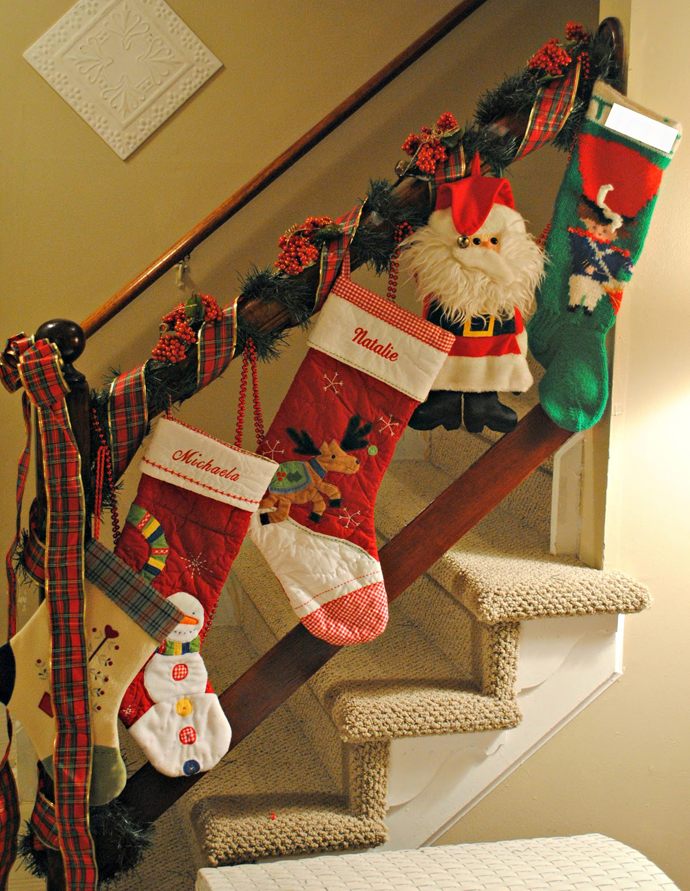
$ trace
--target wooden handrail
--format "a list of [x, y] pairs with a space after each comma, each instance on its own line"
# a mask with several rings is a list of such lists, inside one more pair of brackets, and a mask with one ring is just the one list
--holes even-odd
[[371, 78], [336, 107], [319, 122], [218, 207], [148, 267], [80, 324], [87, 338], [97, 331], [151, 285], [292, 166], [342, 123], [482, 5], [487, 0], [463, 0], [461, 2]]
[[[483, 518], [573, 435], [553, 423], [538, 405], [509, 433], [502, 437], [423, 511], [381, 549], [380, 559], [389, 599], [393, 601], [401, 594], [460, 538]], [[232, 749], [248, 736], [257, 726], [339, 651], [340, 647], [314, 637], [301, 625], [297, 625], [268, 651], [219, 697], [233, 730]], [[139, 821], [154, 822], [204, 775], [180, 778], [163, 777], [148, 762], [129, 779], [120, 801], [131, 809]]]

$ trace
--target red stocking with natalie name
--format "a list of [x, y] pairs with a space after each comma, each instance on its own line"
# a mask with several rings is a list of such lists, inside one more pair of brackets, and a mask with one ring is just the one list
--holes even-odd
[[251, 517], [250, 534], [279, 579], [297, 615], [310, 633], [338, 645], [368, 641], [384, 631], [388, 615], [387, 598], [377, 552], [374, 524], [374, 506], [378, 488], [398, 440], [416, 406], [425, 399], [454, 341], [452, 335], [349, 280], [349, 258], [345, 256], [342, 275], [335, 283], [309, 339], [310, 348], [259, 450], [281, 463], [256, 514]]

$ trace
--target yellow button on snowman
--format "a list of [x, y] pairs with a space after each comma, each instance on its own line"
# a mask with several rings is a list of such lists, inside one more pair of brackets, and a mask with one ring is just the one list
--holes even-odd
[[185, 614], [185, 618], [175, 627], [166, 640], [163, 652], [156, 653], [145, 667], [143, 684], [155, 704], [130, 727], [130, 732], [137, 743], [146, 751], [153, 766], [160, 772], [169, 776], [191, 775], [211, 769], [228, 751], [231, 738], [231, 728], [223, 712], [216, 694], [206, 692], [208, 673], [200, 652], [200, 633], [204, 627], [205, 617], [203, 606], [198, 599], [189, 593], [180, 590], [167, 598]]

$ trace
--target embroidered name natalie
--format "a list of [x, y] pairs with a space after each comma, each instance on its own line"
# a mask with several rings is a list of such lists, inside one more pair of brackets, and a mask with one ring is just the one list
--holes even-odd
[[240, 475], [236, 466], [230, 469], [224, 469], [217, 465], [214, 465], [210, 459], [204, 463], [202, 453], [198, 451], [190, 449], [183, 451], [181, 449], [174, 452], [172, 456], [174, 461], [178, 461], [197, 468], [199, 470], [205, 471], [213, 475], [235, 481], [239, 480]]
[[361, 327], [357, 327], [352, 341], [392, 362], [397, 361], [399, 354], [393, 350], [391, 343], [384, 345], [375, 338], [368, 338], [368, 330]]

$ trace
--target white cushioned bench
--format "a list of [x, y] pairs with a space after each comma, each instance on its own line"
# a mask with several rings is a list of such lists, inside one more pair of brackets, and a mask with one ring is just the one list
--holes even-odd
[[610, 838], [597, 834], [570, 837], [534, 839], [422, 848], [417, 850], [339, 854], [199, 870], [195, 891], [679, 891], [678, 887], [657, 867], [639, 852]]

